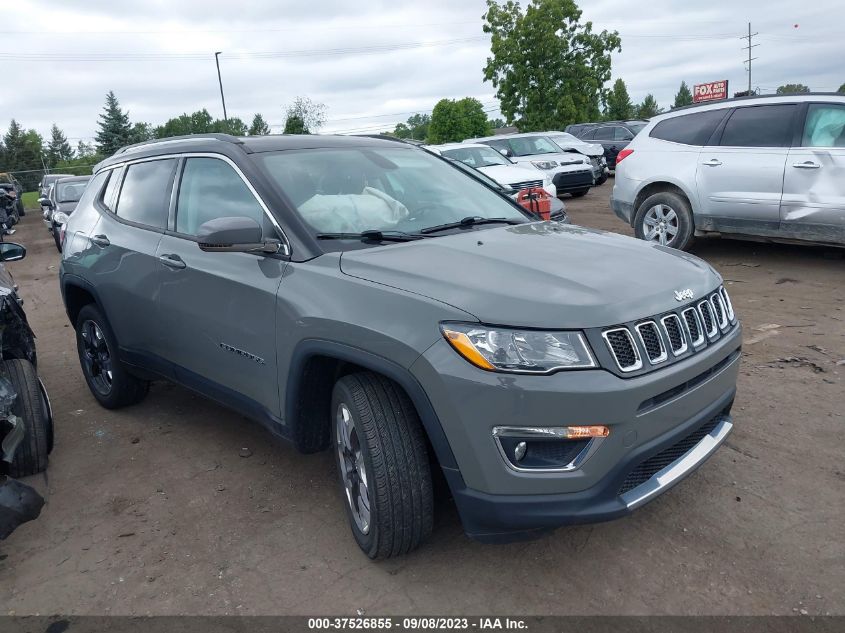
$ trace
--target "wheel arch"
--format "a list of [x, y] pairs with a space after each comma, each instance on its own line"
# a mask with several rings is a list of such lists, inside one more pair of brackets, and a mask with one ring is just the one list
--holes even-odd
[[633, 209], [630, 222], [633, 228], [635, 218], [642, 202], [652, 195], [662, 192], [671, 192], [683, 196], [690, 205], [693, 216], [693, 225], [695, 225], [695, 217], [697, 213], [697, 201], [690, 191], [682, 183], [667, 179], [662, 179], [650, 182], [641, 187], [637, 193], [633, 205]]
[[77, 318], [80, 312], [84, 306], [92, 303], [96, 305], [101, 311], [104, 310], [103, 305], [99, 300], [96, 290], [91, 285], [80, 278], [73, 276], [65, 275], [62, 281], [62, 294], [67, 314], [72, 326], [75, 327]]
[[[290, 431], [290, 436], [298, 449], [304, 452], [312, 452], [324, 449], [329, 437], [331, 391], [337, 379], [354, 371], [367, 370], [383, 375], [398, 384], [407, 394], [419, 415], [426, 435], [441, 467], [457, 471], [457, 464], [445, 434], [436, 413], [423, 388], [409, 370], [394, 362], [365, 350], [342, 343], [324, 340], [311, 339], [300, 342], [292, 354], [286, 386], [285, 401], [285, 421]], [[325, 429], [320, 428], [319, 424], [325, 424]]]

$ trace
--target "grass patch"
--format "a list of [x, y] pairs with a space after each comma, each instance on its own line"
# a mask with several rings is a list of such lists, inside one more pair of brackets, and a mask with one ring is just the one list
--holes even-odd
[[22, 194], [22, 201], [25, 209], [38, 209], [41, 207], [38, 203], [39, 191], [34, 191], [32, 192], [26, 192]]

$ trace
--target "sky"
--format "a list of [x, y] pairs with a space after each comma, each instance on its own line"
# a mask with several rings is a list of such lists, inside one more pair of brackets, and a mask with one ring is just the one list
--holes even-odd
[[[489, 40], [481, 31], [485, 0], [310, 0], [225, 0], [0, 0], [5, 6], [0, 51], [6, 82], [0, 97], [0, 132], [4, 132], [11, 117], [46, 136], [55, 122], [73, 143], [92, 140], [107, 91], [113, 90], [132, 120], [160, 124], [172, 116], [205, 108], [216, 118], [223, 118], [213, 52], [221, 51], [220, 64], [228, 114], [249, 122], [256, 111], [261, 113], [275, 132], [282, 132], [285, 106], [300, 94], [327, 105], [327, 122], [321, 132], [364, 133], [389, 130], [415, 112], [429, 112], [440, 98], [479, 98], [491, 118], [499, 115], [493, 85], [484, 82], [482, 70], [489, 52]], [[691, 84], [728, 78], [730, 93], [747, 88], [745, 36], [750, 20], [755, 38], [752, 84], [767, 93], [784, 83], [803, 83], [818, 91], [835, 91], [845, 80], [842, 0], [819, 0], [797, 3], [793, 0], [710, 0], [706, 3], [687, 0], [652, 0], [646, 5], [620, 0], [579, 0], [584, 20], [592, 20], [595, 30], [617, 30], [622, 38], [622, 52], [613, 54], [613, 78], [623, 78], [635, 103], [651, 92], [661, 106], [669, 107], [682, 79]]]

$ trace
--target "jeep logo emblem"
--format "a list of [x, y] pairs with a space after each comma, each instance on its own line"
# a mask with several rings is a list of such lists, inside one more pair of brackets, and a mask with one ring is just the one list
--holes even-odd
[[685, 290], [675, 291], [674, 294], [675, 299], [679, 302], [687, 300], [692, 300], [694, 297], [694, 292], [690, 289], [683, 289]]

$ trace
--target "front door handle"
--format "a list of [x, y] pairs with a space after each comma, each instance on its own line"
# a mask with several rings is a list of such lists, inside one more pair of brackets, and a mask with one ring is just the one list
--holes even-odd
[[92, 237], [90, 241], [97, 246], [104, 248], [110, 245], [110, 241], [106, 235], [96, 235]]
[[805, 169], [820, 169], [821, 165], [812, 161], [806, 161], [802, 163], [794, 163], [793, 166], [794, 168]]
[[166, 266], [176, 269], [182, 269], [186, 268], [186, 264], [178, 255], [174, 254], [164, 254], [159, 257], [159, 261]]
[[704, 161], [702, 164], [706, 166], [721, 166], [722, 162], [717, 159], [711, 159], [707, 161]]

